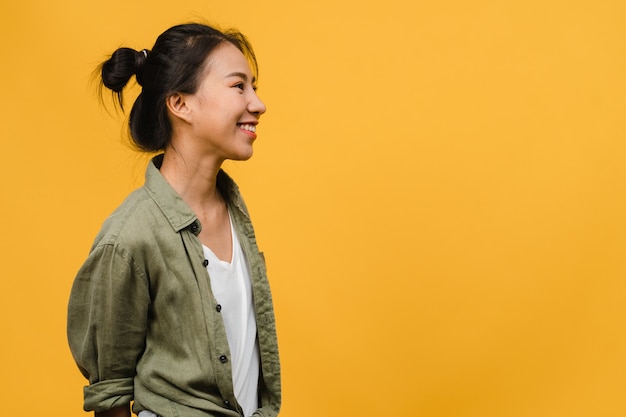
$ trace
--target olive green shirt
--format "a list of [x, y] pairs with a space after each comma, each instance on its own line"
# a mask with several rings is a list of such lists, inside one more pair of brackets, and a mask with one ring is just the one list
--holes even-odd
[[[193, 212], [159, 173], [162, 155], [154, 158], [147, 168], [145, 185], [131, 194], [105, 222], [73, 284], [68, 307], [68, 336], [70, 348], [80, 370], [89, 381], [84, 390], [84, 410], [102, 411], [134, 401], [133, 411], [149, 410], [164, 417], [233, 417], [243, 415], [234, 395], [229, 347], [219, 305], [213, 296], [200, 240], [197, 236], [202, 226]], [[258, 335], [261, 369], [259, 384], [259, 408], [253, 416], [272, 417], [278, 414], [281, 402], [280, 369], [273, 308], [263, 255], [259, 251], [247, 209], [234, 182], [221, 170], [216, 183], [225, 199], [250, 270]]]

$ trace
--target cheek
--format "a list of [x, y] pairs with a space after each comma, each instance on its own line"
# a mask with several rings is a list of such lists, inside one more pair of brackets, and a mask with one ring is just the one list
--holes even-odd
[[214, 115], [219, 115], [220, 119], [228, 118], [228, 116], [233, 117], [235, 112], [232, 105], [231, 107], [228, 102], [221, 101], [215, 101], [211, 103], [209, 108], [209, 112]]

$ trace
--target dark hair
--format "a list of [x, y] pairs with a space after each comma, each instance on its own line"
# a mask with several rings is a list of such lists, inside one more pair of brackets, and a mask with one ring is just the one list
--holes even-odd
[[143, 151], [163, 151], [171, 139], [171, 125], [167, 115], [166, 100], [170, 95], [178, 92], [192, 94], [196, 92], [205, 67], [206, 58], [219, 45], [224, 42], [229, 42], [238, 48], [249, 60], [255, 76], [258, 70], [256, 60], [252, 47], [243, 34], [233, 30], [223, 32], [204, 24], [190, 23], [175, 26], [167, 30], [158, 37], [151, 51], [145, 50], [138, 51], [124, 47], [117, 49], [108, 60], [100, 65], [102, 84], [112, 91], [123, 111], [123, 89], [134, 74], [142, 90], [134, 103], [129, 118], [129, 128], [131, 137], [135, 145]]

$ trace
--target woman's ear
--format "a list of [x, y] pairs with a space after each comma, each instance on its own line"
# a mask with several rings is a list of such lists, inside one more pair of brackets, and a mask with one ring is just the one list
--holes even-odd
[[190, 108], [187, 101], [188, 97], [187, 95], [180, 93], [175, 93], [166, 98], [166, 105], [172, 117], [176, 118], [189, 123], [191, 122], [191, 115]]

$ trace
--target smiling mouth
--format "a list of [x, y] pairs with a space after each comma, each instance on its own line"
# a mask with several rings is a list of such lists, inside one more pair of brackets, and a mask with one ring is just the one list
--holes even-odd
[[241, 129], [246, 130], [252, 132], [256, 132], [256, 126], [249, 124], [238, 124], [238, 125]]

